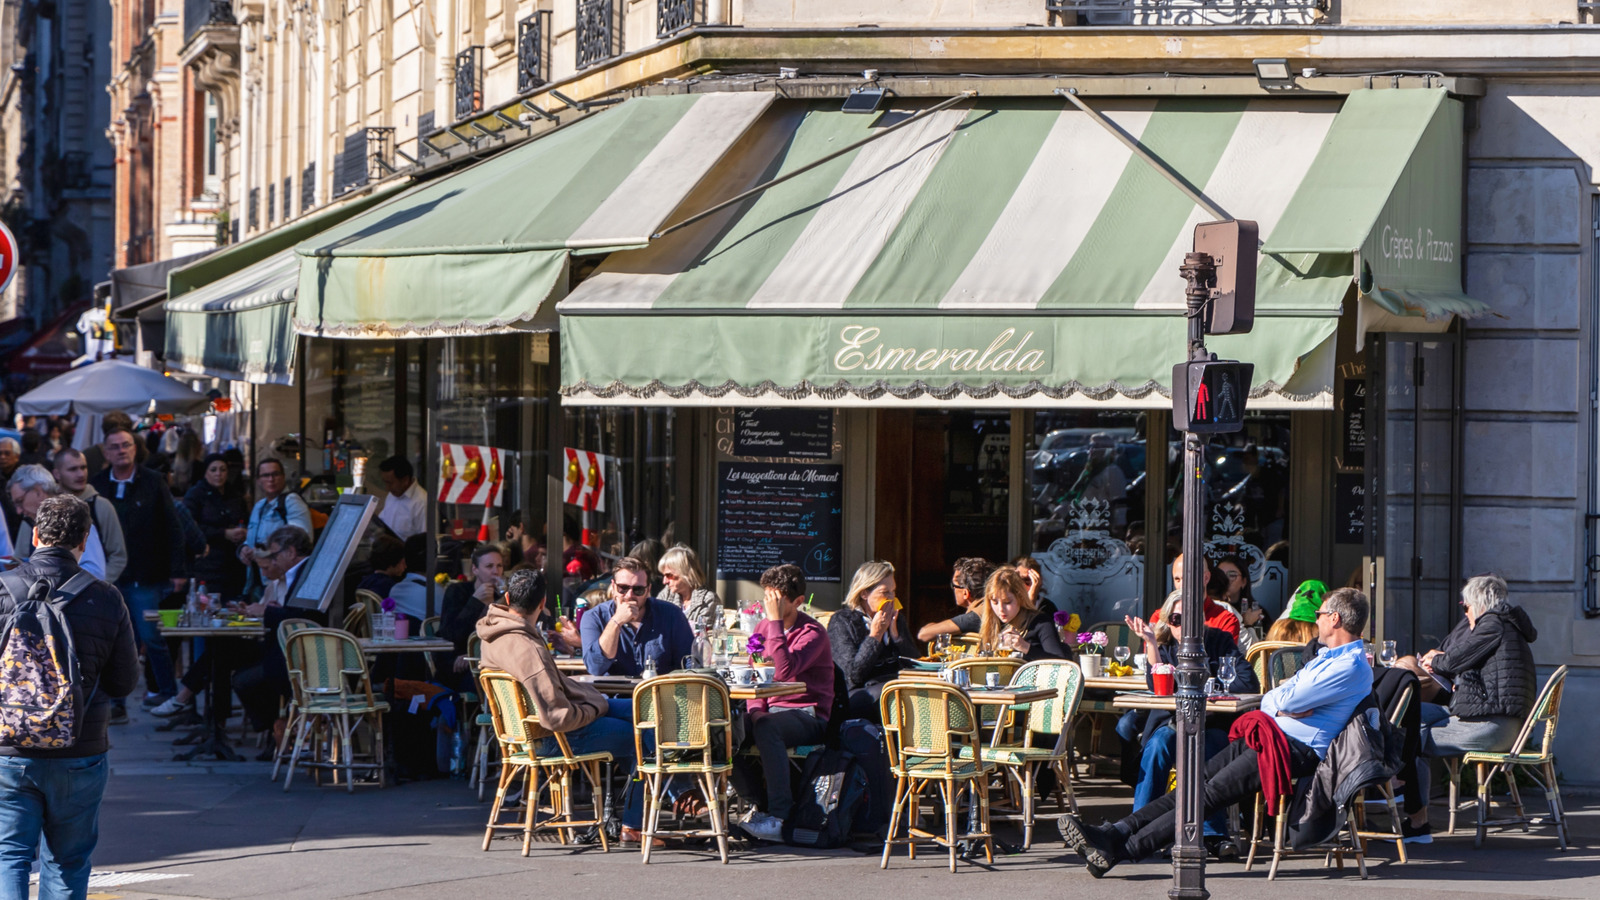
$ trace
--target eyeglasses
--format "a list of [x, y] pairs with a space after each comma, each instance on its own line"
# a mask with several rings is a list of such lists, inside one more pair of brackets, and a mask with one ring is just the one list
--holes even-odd
[[951, 588], [956, 591], [963, 591], [967, 590], [965, 586], [960, 584], [952, 583]]
[[649, 589], [648, 585], [627, 585], [614, 582], [613, 584], [620, 594], [631, 594], [635, 596], [642, 596], [647, 594]]
[[1181, 627], [1182, 615], [1180, 612], [1175, 612], [1168, 618], [1168, 624], [1173, 627]]

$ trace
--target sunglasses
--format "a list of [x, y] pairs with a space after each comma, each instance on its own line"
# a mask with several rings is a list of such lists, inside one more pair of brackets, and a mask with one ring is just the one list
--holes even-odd
[[635, 596], [642, 596], [647, 594], [649, 589], [647, 585], [626, 585], [613, 582], [614, 586], [620, 594], [631, 594]]
[[1174, 612], [1168, 619], [1168, 624], [1173, 627], [1181, 627], [1182, 619], [1182, 614], [1179, 612]]

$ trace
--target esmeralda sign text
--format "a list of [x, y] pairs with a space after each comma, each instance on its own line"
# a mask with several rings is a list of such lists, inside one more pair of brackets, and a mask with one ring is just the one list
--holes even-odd
[[1023, 375], [1045, 371], [1050, 364], [1050, 333], [1040, 334], [1031, 328], [980, 326], [971, 328], [971, 336], [955, 339], [943, 328], [918, 328], [908, 323], [907, 328], [894, 327], [891, 333], [876, 325], [848, 324], [834, 328], [829, 349], [830, 371], [841, 374], [892, 373]]

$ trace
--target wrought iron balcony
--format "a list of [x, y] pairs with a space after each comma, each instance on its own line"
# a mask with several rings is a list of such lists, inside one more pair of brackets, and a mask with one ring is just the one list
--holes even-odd
[[537, 11], [518, 22], [517, 43], [517, 92], [525, 95], [549, 82], [550, 45], [551, 31], [549, 27], [550, 11]]
[[456, 55], [454, 68], [455, 78], [455, 119], [459, 120], [467, 118], [483, 109], [483, 47], [477, 44], [462, 51]]
[[1306, 25], [1324, 22], [1331, 0], [1045, 0], [1051, 25], [1124, 26], [1128, 25], [1173, 26], [1217, 25], [1222, 26], [1258, 25]]
[[699, 7], [697, 0], [657, 0], [657, 38], [664, 39], [692, 27], [700, 22]]
[[621, 31], [617, 26], [619, 0], [577, 0], [576, 35], [576, 67], [581, 70], [605, 61], [621, 53], [622, 49]]
[[185, 0], [183, 10], [185, 43], [200, 29], [210, 26], [218, 26], [233, 27], [237, 25], [232, 0]]
[[394, 155], [395, 144], [394, 135], [396, 130], [392, 127], [367, 127], [366, 131], [367, 177], [369, 181], [378, 181], [395, 172]]

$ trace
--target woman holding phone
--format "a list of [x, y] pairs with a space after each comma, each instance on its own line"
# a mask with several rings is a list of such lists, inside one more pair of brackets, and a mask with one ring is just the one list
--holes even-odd
[[885, 684], [897, 676], [903, 664], [903, 658], [917, 656], [918, 650], [913, 640], [906, 614], [897, 598], [894, 566], [886, 561], [871, 561], [862, 565], [852, 578], [843, 608], [832, 617], [827, 628], [833, 660], [844, 676], [849, 693], [850, 718], [865, 718], [876, 722], [879, 716], [878, 699]]

